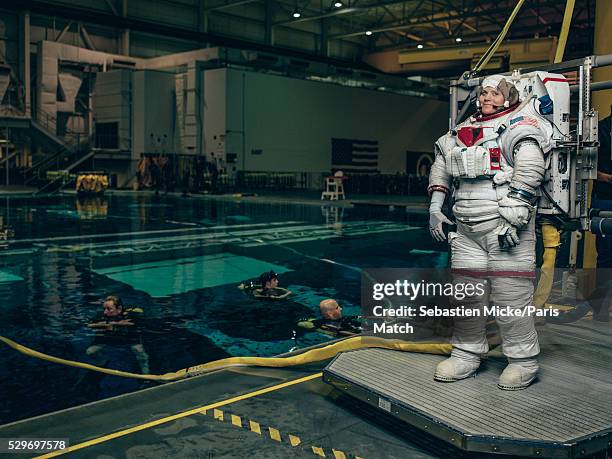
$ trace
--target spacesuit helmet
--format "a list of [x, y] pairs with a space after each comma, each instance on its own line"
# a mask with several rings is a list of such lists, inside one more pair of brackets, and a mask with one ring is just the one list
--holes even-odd
[[480, 99], [480, 97], [483, 92], [484, 88], [493, 88], [503, 95], [504, 101], [502, 105], [495, 105], [496, 112], [499, 112], [513, 106], [519, 102], [519, 92], [511, 80], [503, 75], [492, 75], [484, 78], [481, 85], [477, 88], [477, 96], [476, 105], [480, 112], [482, 109]]

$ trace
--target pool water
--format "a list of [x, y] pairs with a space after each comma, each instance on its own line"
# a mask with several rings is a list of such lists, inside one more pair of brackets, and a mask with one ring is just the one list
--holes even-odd
[[[246, 203], [242, 201], [136, 195], [115, 195], [84, 201], [70, 195], [35, 198], [8, 198], [0, 203], [0, 221], [13, 227], [16, 236], [7, 247], [0, 248], [0, 290], [3, 318], [0, 322], [0, 335], [50, 355], [126, 371], [141, 372], [141, 364], [128, 343], [107, 346], [95, 354], [88, 352], [96, 341], [95, 333], [86, 325], [101, 317], [101, 301], [109, 294], [119, 295], [128, 307], [139, 307], [139, 339], [148, 357], [149, 373], [161, 374], [229, 356], [271, 356], [327, 341], [332, 337], [315, 332], [305, 333], [296, 327], [298, 320], [317, 316], [319, 300], [333, 297], [341, 303], [345, 315], [359, 314], [361, 269], [375, 267], [434, 267], [447, 265], [445, 246], [432, 243], [426, 228], [426, 215], [359, 209], [334, 209], [312, 205]], [[0, 356], [0, 393], [4, 394], [0, 412], [0, 424], [45, 413], [139, 389], [149, 383], [82, 370], [28, 357], [5, 346]], [[294, 293], [286, 300], [259, 300], [245, 294], [236, 285], [271, 269], [278, 273], [281, 285]]]

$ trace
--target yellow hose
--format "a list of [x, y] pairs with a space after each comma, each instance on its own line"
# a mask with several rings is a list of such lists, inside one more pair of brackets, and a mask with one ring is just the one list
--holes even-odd
[[480, 72], [487, 64], [491, 58], [495, 53], [503, 41], [513, 22], [525, 1], [526, 0], [519, 0], [509, 18], [498, 36], [494, 41], [489, 48], [483, 55], [478, 62], [474, 68], [473, 72]]
[[569, 32], [572, 17], [575, 4], [575, 0], [567, 0], [566, 6], [558, 43], [554, 60], [554, 63], [560, 63], [563, 59], [565, 49]]
[[330, 359], [340, 352], [364, 348], [382, 348], [402, 351], [445, 355], [450, 353], [452, 349], [451, 344], [437, 343], [418, 343], [386, 339], [370, 336], [357, 336], [340, 341], [296, 355], [287, 357], [231, 357], [210, 362], [180, 370], [175, 372], [158, 375], [139, 374], [104, 368], [81, 362], [68, 360], [42, 353], [22, 345], [0, 335], [0, 340], [12, 348], [23, 354], [51, 362], [99, 372], [111, 375], [140, 379], [166, 382], [173, 381], [233, 366], [244, 366], [283, 367], [299, 365]]
[[554, 272], [556, 261], [557, 249], [560, 244], [560, 232], [555, 226], [549, 223], [542, 223], [542, 233], [544, 248], [543, 260], [540, 277], [533, 302], [536, 308], [542, 308], [546, 302], [551, 292], [554, 278]]

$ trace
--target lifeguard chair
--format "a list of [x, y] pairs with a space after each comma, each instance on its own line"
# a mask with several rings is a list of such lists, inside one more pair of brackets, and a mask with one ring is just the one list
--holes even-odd
[[325, 182], [325, 188], [321, 195], [321, 200], [334, 200], [345, 199], [345, 195], [344, 191], [343, 182], [348, 177], [345, 177], [342, 171], [336, 171], [333, 176], [326, 177]]

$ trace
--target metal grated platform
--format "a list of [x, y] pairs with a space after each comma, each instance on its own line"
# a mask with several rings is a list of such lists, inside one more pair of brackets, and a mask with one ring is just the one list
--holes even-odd
[[605, 450], [612, 440], [612, 373], [611, 346], [602, 341], [610, 341], [609, 335], [596, 333], [590, 341], [580, 329], [576, 335], [551, 328], [540, 336], [543, 350], [540, 359], [541, 368], [539, 380], [527, 390], [511, 392], [498, 390], [497, 380], [506, 363], [504, 359], [489, 359], [483, 363], [476, 377], [453, 383], [438, 383], [433, 381], [433, 372], [437, 363], [446, 357], [441, 356], [406, 353], [381, 349], [369, 349], [347, 352], [336, 357], [324, 370], [324, 380], [344, 392], [381, 409], [438, 438], [466, 451], [541, 457], [575, 458]]

